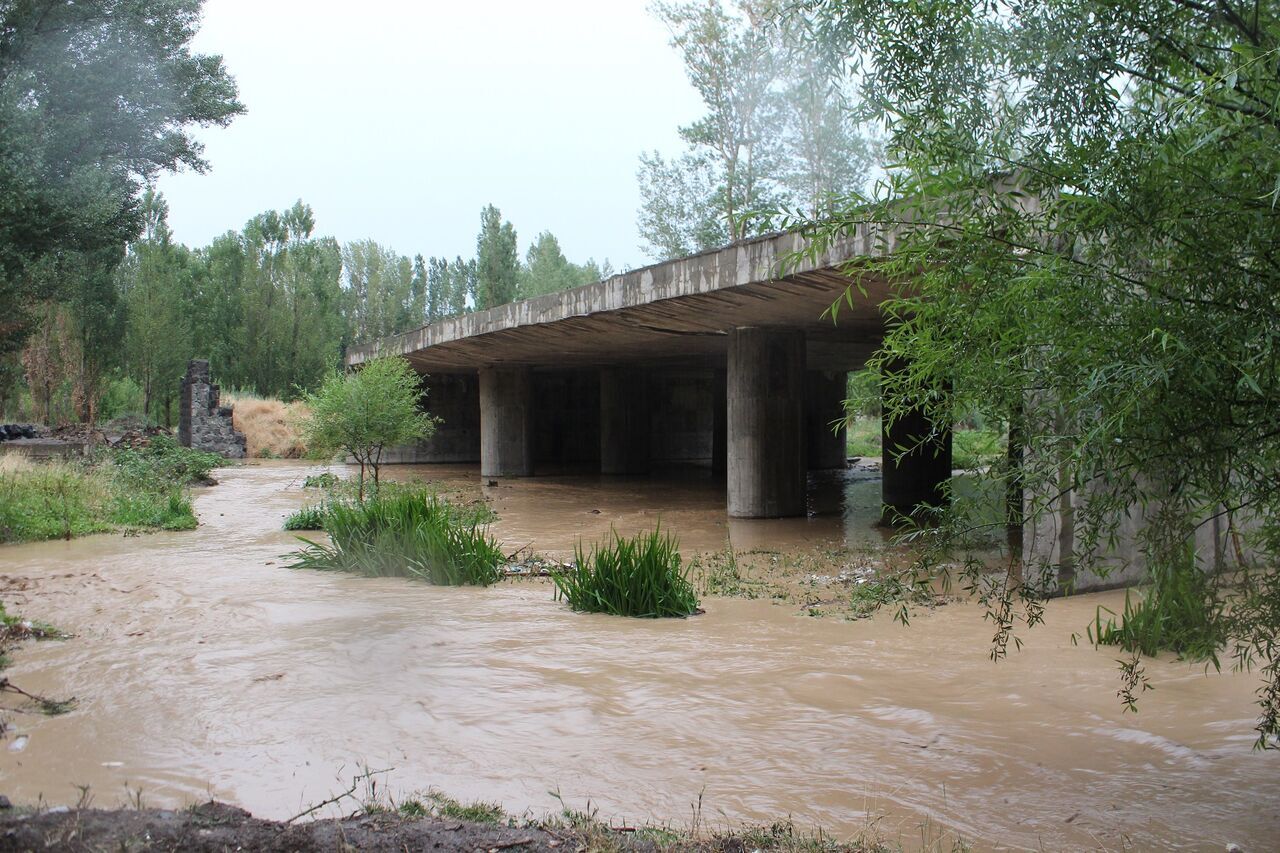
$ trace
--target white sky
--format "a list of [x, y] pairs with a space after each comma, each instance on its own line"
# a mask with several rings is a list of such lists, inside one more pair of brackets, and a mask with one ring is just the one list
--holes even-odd
[[680, 148], [676, 128], [699, 117], [702, 108], [663, 26], [646, 11], [646, 0], [562, 0], [459, 2], [272, 0], [207, 0], [196, 51], [222, 54], [248, 112], [226, 127], [197, 131], [211, 169], [163, 176], [158, 185], [170, 204], [170, 224], [180, 242], [197, 247], [268, 209], [285, 209], [301, 198], [315, 209], [317, 234], [349, 240], [369, 237], [406, 255], [473, 256], [481, 208], [492, 201], [517, 228], [522, 253], [541, 230], [553, 231], [571, 261], [608, 258], [617, 269], [644, 264], [635, 225], [639, 198], [635, 176], [640, 151], [655, 148], [671, 154]]

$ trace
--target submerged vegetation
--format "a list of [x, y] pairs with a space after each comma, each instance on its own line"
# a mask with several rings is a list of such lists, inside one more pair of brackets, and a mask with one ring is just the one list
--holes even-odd
[[86, 460], [36, 461], [13, 455], [0, 457], [0, 543], [66, 538], [119, 529], [149, 529], [178, 530], [193, 529], [197, 523], [185, 486], [208, 481], [212, 468], [225, 463], [221, 456], [181, 447], [169, 437], [158, 436], [144, 449], [110, 451]]
[[318, 524], [330, 537], [329, 545], [300, 537], [305, 546], [292, 554], [291, 568], [352, 572], [372, 577], [395, 576], [409, 577], [440, 585], [490, 585], [501, 578], [502, 552], [485, 527], [489, 517], [489, 509], [459, 507], [420, 487], [399, 489], [383, 488], [364, 500], [335, 497], [303, 519], [293, 515], [286, 524]]
[[675, 537], [656, 530], [627, 539], [614, 532], [613, 541], [593, 547], [589, 555], [584, 553], [581, 543], [576, 547], [574, 566], [551, 572], [558, 598], [566, 599], [574, 610], [645, 618], [686, 617], [697, 612], [699, 599], [682, 566]]

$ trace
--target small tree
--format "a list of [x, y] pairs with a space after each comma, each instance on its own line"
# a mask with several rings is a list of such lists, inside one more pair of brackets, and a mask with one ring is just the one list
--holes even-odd
[[425, 393], [421, 388], [419, 376], [404, 359], [382, 358], [370, 362], [357, 372], [347, 374], [335, 373], [327, 377], [318, 392], [303, 395], [311, 413], [302, 422], [303, 433], [310, 447], [316, 452], [329, 453], [344, 451], [352, 456], [360, 466], [359, 500], [363, 501], [366, 469], [372, 467], [375, 490], [378, 484], [382, 454], [387, 447], [427, 438], [434, 432], [436, 419], [420, 410], [419, 403]]

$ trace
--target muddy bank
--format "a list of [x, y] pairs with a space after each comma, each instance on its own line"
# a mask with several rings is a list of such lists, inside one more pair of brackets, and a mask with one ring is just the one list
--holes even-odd
[[[217, 797], [269, 818], [286, 818], [346, 787], [356, 767], [390, 768], [384, 783], [397, 792], [436, 786], [462, 799], [498, 800], [509, 813], [547, 814], [558, 808], [552, 790], [577, 809], [591, 802], [608, 821], [686, 825], [696, 802], [716, 824], [768, 823], [783, 815], [849, 839], [873, 825], [886, 840], [917, 847], [925, 833], [958, 835], [983, 848], [1217, 848], [1273, 849], [1280, 834], [1280, 771], [1276, 755], [1252, 752], [1255, 679], [1160, 658], [1147, 664], [1156, 689], [1143, 697], [1138, 715], [1123, 713], [1116, 699], [1115, 652], [1071, 643], [1100, 607], [1121, 608], [1122, 592], [1055, 601], [1021, 653], [998, 665], [987, 659], [991, 630], [976, 608], [959, 603], [923, 613], [906, 629], [886, 614], [855, 622], [808, 618], [770, 599], [707, 599], [705, 617], [667, 623], [573, 614], [542, 585], [521, 581], [486, 589], [437, 589], [401, 579], [369, 579], [285, 570], [279, 558], [295, 541], [278, 528], [284, 516], [309, 499], [301, 479], [316, 470], [296, 462], [225, 469], [219, 486], [198, 492], [199, 530], [137, 537], [103, 536], [0, 548], [0, 596], [25, 615], [70, 630], [73, 640], [24, 647], [9, 674], [35, 692], [81, 699], [73, 714], [16, 719], [25, 748], [0, 750], [1, 791], [17, 802], [74, 805], [87, 785], [100, 805], [126, 804], [139, 789], [148, 805], [179, 807]], [[623, 534], [662, 516], [664, 525], [715, 548], [723, 541], [705, 490], [682, 491], [678, 483], [613, 487], [607, 494], [572, 481], [516, 483], [499, 499], [496, 532], [505, 542], [571, 549], [575, 531], [594, 537], [618, 509]], [[818, 518], [745, 529], [742, 540], [782, 554], [797, 546], [856, 548], [840, 531], [855, 520]]]
[[[275, 853], [301, 853], [360, 850], [364, 851], [453, 850], [524, 853], [542, 851], [632, 850], [739, 851], [762, 849], [812, 849], [807, 839], [766, 830], [749, 836], [733, 835], [696, 839], [661, 830], [617, 831], [602, 826], [576, 827], [539, 824], [493, 825], [438, 818], [407, 818], [392, 814], [370, 814], [298, 824], [260, 820], [233, 806], [211, 802], [183, 810], [80, 810], [24, 816], [0, 816], [0, 851], [56, 850], [75, 851], [189, 851], [219, 853], [230, 850], [271, 851]], [[854, 852], [875, 849], [858, 845], [823, 844], [821, 850]]]

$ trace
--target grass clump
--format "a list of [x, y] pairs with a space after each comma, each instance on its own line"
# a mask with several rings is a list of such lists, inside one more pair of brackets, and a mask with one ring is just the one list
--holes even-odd
[[[1135, 600], [1127, 590], [1122, 614], [1118, 622], [1113, 611], [1098, 607], [1094, 623], [1087, 630], [1090, 641], [1097, 645], [1111, 645], [1149, 656], [1167, 649], [1192, 660], [1209, 660], [1216, 663], [1218, 650], [1226, 641], [1222, 618], [1222, 606], [1213, 592], [1211, 578], [1195, 564], [1192, 556], [1153, 574], [1153, 584]], [[1110, 615], [1104, 620], [1103, 612]]]
[[440, 792], [432, 791], [426, 794], [432, 806], [432, 812], [439, 817], [483, 824], [496, 825], [505, 822], [507, 815], [500, 804], [480, 801], [464, 803]]
[[283, 527], [285, 531], [315, 531], [324, 529], [324, 517], [327, 509], [322, 505], [315, 505], [301, 508], [290, 515], [285, 519]]
[[333, 489], [339, 482], [339, 478], [331, 472], [326, 471], [320, 474], [307, 476], [304, 480], [303, 486], [305, 488]]
[[698, 611], [697, 595], [682, 566], [675, 538], [656, 530], [627, 539], [614, 532], [612, 542], [593, 547], [589, 555], [584, 554], [581, 542], [576, 546], [574, 565], [566, 570], [551, 572], [557, 599], [567, 600], [574, 611], [604, 613], [645, 618], [686, 617]]
[[411, 577], [438, 585], [489, 585], [500, 579], [503, 555], [495, 540], [488, 535], [480, 512], [457, 507], [423, 489], [381, 490], [364, 501], [336, 499], [323, 506], [319, 523], [331, 539], [328, 545], [300, 537], [306, 546], [292, 554], [291, 568], [352, 572], [372, 577], [393, 576]]

